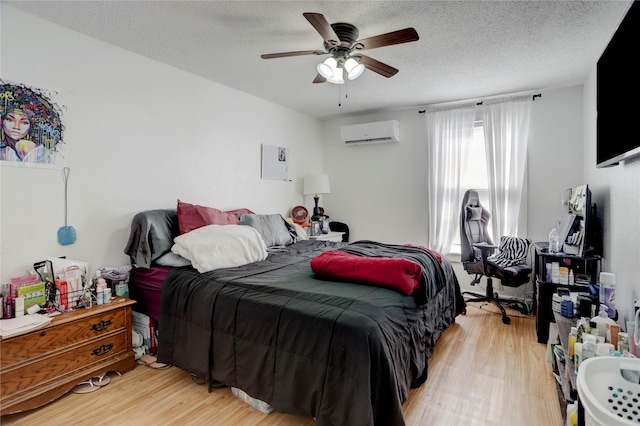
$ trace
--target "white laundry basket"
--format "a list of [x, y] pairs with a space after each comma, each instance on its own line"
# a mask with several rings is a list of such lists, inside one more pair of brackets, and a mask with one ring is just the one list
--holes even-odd
[[[640, 384], [638, 384], [638, 378], [640, 374], [640, 359], [605, 356], [590, 358], [580, 364], [577, 379], [577, 388], [581, 404], [584, 406], [585, 422], [586, 426], [599, 425], [613, 426], [622, 425], [640, 425]], [[633, 382], [626, 378], [633, 378]]]

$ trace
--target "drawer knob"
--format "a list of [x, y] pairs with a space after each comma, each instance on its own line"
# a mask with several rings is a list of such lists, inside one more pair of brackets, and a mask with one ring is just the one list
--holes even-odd
[[101, 331], [107, 329], [112, 323], [111, 319], [106, 321], [102, 320], [101, 321], [91, 326], [91, 329], [97, 331]]
[[104, 344], [97, 348], [92, 351], [92, 355], [96, 355], [98, 356], [103, 355], [107, 353], [113, 348], [113, 344], [109, 343], [111, 344]]

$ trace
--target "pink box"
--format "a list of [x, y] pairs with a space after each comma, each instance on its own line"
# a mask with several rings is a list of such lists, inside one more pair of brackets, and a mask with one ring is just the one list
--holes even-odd
[[37, 275], [28, 275], [26, 276], [11, 278], [10, 283], [10, 293], [13, 298], [18, 297], [18, 288], [25, 285], [35, 284], [39, 282]]

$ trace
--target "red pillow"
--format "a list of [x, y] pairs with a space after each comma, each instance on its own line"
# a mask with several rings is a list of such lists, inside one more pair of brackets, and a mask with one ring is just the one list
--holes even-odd
[[422, 276], [422, 267], [416, 262], [403, 258], [375, 257], [358, 256], [339, 250], [328, 250], [311, 259], [310, 263], [312, 270], [322, 278], [332, 280], [356, 282], [376, 286], [389, 288], [407, 295], [412, 295], [414, 291], [420, 289], [420, 280]]
[[216, 208], [190, 204], [182, 202], [178, 199], [177, 204], [177, 213], [180, 232], [182, 234], [186, 233], [203, 226], [214, 224], [220, 225], [239, 224], [238, 214], [252, 214], [252, 211], [243, 208], [230, 211], [222, 211]]

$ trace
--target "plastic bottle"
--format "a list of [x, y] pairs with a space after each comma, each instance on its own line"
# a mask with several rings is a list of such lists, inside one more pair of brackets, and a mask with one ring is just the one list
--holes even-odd
[[[97, 281], [97, 292], [99, 288], [100, 290], [100, 295], [98, 304], [101, 304], [105, 303], [105, 297], [106, 291], [108, 287], [105, 279], [103, 278], [98, 278]], [[110, 302], [110, 294], [108, 298]]]
[[574, 364], [576, 373], [578, 372], [579, 366], [582, 361], [582, 349], [583, 343], [579, 341], [578, 340], [575, 344], [574, 349]]
[[602, 304], [601, 303], [599, 314], [591, 319], [592, 322], [594, 322], [597, 329], [598, 336], [606, 337], [606, 323], [612, 324], [616, 323], [608, 316], [607, 311], [607, 306]]
[[577, 402], [573, 402], [575, 403], [567, 404], [567, 425], [570, 426], [578, 426], [578, 411]]
[[101, 272], [102, 271], [99, 270], [95, 271], [95, 276], [92, 283], [92, 290], [93, 292], [97, 292], [98, 282], [99, 279], [101, 279]]
[[9, 295], [5, 297], [4, 304], [5, 302], [4, 309], [4, 317], [5, 319], [9, 319], [13, 318], [13, 301], [12, 297]]
[[112, 295], [111, 290], [108, 286], [103, 289], [103, 304], [111, 303], [111, 299]]
[[615, 290], [616, 278], [615, 274], [607, 272], [601, 272], [599, 279], [600, 284], [599, 301], [601, 305], [604, 304], [608, 309], [607, 313], [609, 318], [616, 318], [615, 301]]
[[585, 337], [585, 341], [582, 346], [582, 361], [596, 356], [598, 347], [596, 341], [596, 336], [588, 334]]
[[555, 253], [559, 252], [559, 236], [556, 228], [553, 228], [550, 233], [549, 236], [549, 252], [551, 253]]
[[618, 346], [617, 350], [622, 354], [624, 355], [625, 352], [629, 353], [630, 351], [629, 340], [628, 333], [626, 332], [619, 332], [618, 341]]
[[575, 345], [575, 344], [577, 340], [577, 327], [571, 327], [571, 330], [569, 335], [568, 336], [568, 345], [569, 357], [572, 361], [574, 359]]
[[577, 324], [577, 342], [581, 342], [582, 344], [583, 340], [584, 342], [583, 335], [587, 333], [587, 328], [586, 319], [584, 318], [580, 318]]
[[103, 296], [104, 288], [100, 286], [99, 285], [96, 289], [96, 304], [98, 305], [102, 305], [103, 301]]

